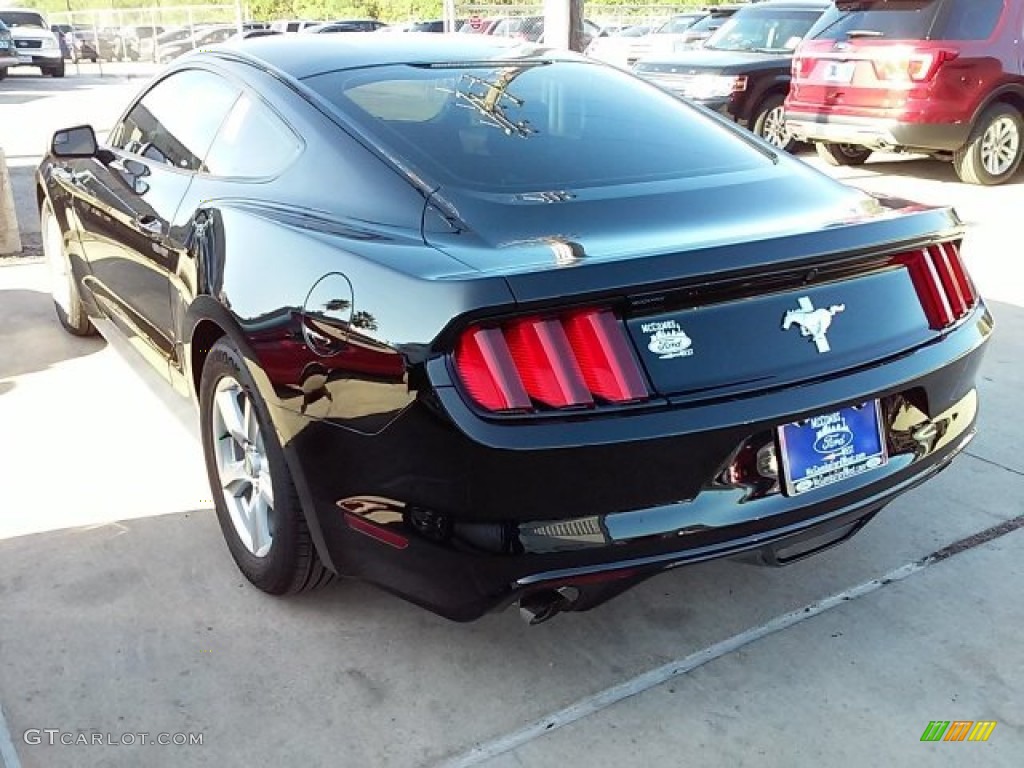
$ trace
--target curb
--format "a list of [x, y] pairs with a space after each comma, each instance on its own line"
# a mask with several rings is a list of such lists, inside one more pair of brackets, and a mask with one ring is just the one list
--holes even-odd
[[14, 204], [14, 197], [4, 151], [0, 147], [0, 255], [15, 254], [21, 251], [22, 246]]

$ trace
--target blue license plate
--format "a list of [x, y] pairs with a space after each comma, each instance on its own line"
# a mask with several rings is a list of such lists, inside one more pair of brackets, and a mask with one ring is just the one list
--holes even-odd
[[786, 493], [796, 495], [826, 486], [883, 467], [888, 461], [878, 401], [871, 402], [816, 416], [778, 428]]

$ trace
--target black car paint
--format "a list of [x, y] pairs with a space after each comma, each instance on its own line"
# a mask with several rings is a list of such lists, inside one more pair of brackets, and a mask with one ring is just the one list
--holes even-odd
[[[661, 393], [646, 403], [609, 409], [604, 415], [555, 413], [505, 417], [483, 413], [462, 396], [448, 356], [458, 332], [471, 322], [580, 304], [613, 306], [627, 319], [745, 298], [765, 279], [782, 295], [827, 289], [848, 261], [927, 245], [962, 232], [954, 213], [877, 200], [836, 184], [790, 158], [766, 152], [765, 167], [726, 178], [709, 177], [618, 201], [596, 197], [530, 206], [474, 196], [410, 177], [371, 141], [347, 131], [340, 117], [291, 76], [412, 55], [437, 56], [440, 44], [383, 43], [354, 49], [350, 60], [315, 40], [272, 47], [250, 40], [256, 58], [228, 50], [192, 56], [167, 71], [199, 66], [219, 73], [266, 100], [305, 142], [304, 151], [274, 179], [222, 179], [151, 167], [141, 158], [104, 150], [97, 159], [45, 159], [39, 170], [39, 196], [52, 201], [90, 312], [106, 333], [105, 318], [127, 335], [182, 394], [194, 395], [204, 355], [220, 333], [229, 335], [243, 352], [272, 416], [317, 547], [327, 566], [373, 582], [453, 619], [468, 620], [535, 590], [569, 583], [584, 593], [576, 608], [591, 607], [664, 567], [789, 542], [793, 536], [822, 532], [844, 539], [899, 492], [943, 468], [974, 433], [974, 380], [992, 320], [981, 304], [954, 329], [917, 338], [881, 359], [854, 360], [841, 375], [808, 374], [803, 380], [750, 392]], [[893, 460], [883, 471], [794, 499], [759, 487], [720, 483], [722, 468], [747, 445], [769, 441], [780, 423], [874, 398], [882, 398], [890, 425], [909, 412], [944, 419], [942, 439], [925, 445], [894, 428]], [[347, 525], [338, 505], [359, 509], [376, 503], [374, 521], [409, 538], [406, 548], [394, 548]], [[544, 525], [592, 518], [603, 543], [549, 533]], [[579, 259], [571, 266], [556, 263], [544, 238], [571, 234]], [[466, 59], [496, 54], [487, 43], [464, 49]], [[161, 224], [158, 236], [137, 226], [150, 217]], [[892, 313], [919, 315], [920, 306], [895, 306]], [[558, 206], [559, 230], [551, 232], [551, 206]]]

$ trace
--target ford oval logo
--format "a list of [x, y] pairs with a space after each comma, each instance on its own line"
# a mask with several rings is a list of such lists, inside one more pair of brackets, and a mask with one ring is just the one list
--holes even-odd
[[820, 454], [829, 454], [840, 450], [846, 447], [852, 443], [854, 439], [853, 433], [846, 429], [841, 429], [824, 434], [816, 440], [814, 446], [814, 450]]

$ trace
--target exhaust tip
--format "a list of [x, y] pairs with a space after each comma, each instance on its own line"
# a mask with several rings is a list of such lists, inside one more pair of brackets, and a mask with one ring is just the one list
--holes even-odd
[[557, 589], [539, 591], [524, 596], [519, 603], [520, 616], [528, 625], [533, 626], [546, 622], [562, 611], [569, 610], [579, 596], [579, 589], [569, 586], [564, 586]]

